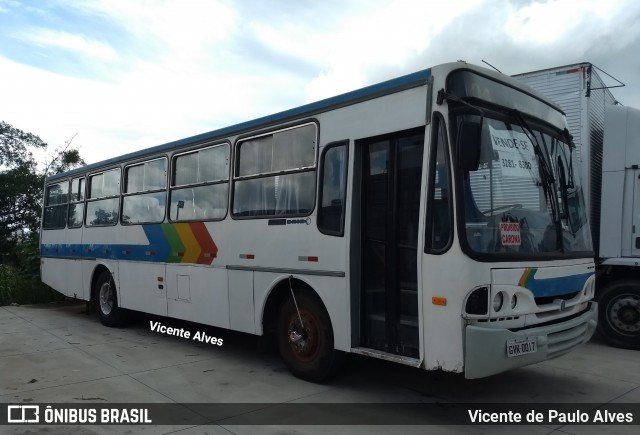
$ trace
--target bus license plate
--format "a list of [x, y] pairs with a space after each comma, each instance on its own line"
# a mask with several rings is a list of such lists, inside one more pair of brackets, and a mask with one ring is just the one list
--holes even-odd
[[514, 357], [526, 354], [533, 353], [537, 351], [537, 345], [535, 337], [527, 337], [521, 338], [508, 340], [506, 344], [507, 354], [508, 357]]

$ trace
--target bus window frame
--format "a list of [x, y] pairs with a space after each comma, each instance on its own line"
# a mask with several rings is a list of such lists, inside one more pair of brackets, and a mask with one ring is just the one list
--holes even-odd
[[[453, 194], [453, 182], [454, 172], [451, 163], [451, 156], [449, 142], [448, 126], [444, 117], [440, 112], [434, 111], [432, 116], [431, 125], [429, 149], [429, 159], [427, 169], [427, 203], [425, 219], [424, 253], [434, 255], [440, 255], [444, 254], [450, 250], [455, 237], [454, 206], [455, 200]], [[435, 176], [438, 142], [438, 135], [441, 129], [443, 133], [443, 148], [446, 168], [448, 173], [447, 188], [449, 192], [448, 209], [448, 214], [449, 236], [446, 245], [438, 249], [433, 248], [433, 242], [431, 234], [433, 227], [433, 205], [435, 190]]]
[[[258, 133], [254, 132], [244, 136], [239, 136], [234, 143], [232, 164], [233, 169], [230, 200], [228, 212], [233, 220], [248, 220], [265, 219], [286, 218], [307, 217], [312, 215], [316, 209], [318, 197], [318, 157], [320, 146], [320, 123], [317, 119], [313, 118], [286, 125], [280, 125]], [[288, 175], [306, 172], [315, 172], [315, 182], [313, 203], [308, 213], [297, 213], [293, 214], [289, 213], [256, 215], [252, 216], [244, 216], [234, 213], [233, 209], [236, 198], [236, 182], [240, 181], [273, 177], [280, 175]], [[251, 140], [285, 131], [303, 127], [312, 124], [315, 128], [315, 142], [314, 161], [313, 166], [307, 166], [293, 169], [289, 169], [257, 174], [239, 176], [240, 159], [241, 155], [240, 149], [243, 143]]]
[[[167, 215], [167, 198], [169, 166], [169, 158], [165, 155], [158, 156], [155, 156], [142, 160], [131, 163], [125, 164], [121, 173], [121, 196], [118, 219], [120, 224], [124, 226], [151, 224], [160, 224], [166, 221]], [[165, 201], [163, 217], [160, 221], [158, 221], [125, 222], [123, 219], [124, 215], [124, 202], [127, 197], [139, 196], [152, 193], [159, 193], [164, 192]], [[127, 192], [128, 171], [131, 167], [143, 165], [157, 160], [165, 160], [166, 166], [164, 181], [164, 188], [160, 189], [151, 189], [132, 192]]]
[[[229, 201], [231, 194], [231, 171], [233, 159], [233, 149], [232, 144], [227, 140], [220, 142], [206, 142], [172, 155], [170, 161], [170, 167], [168, 170], [168, 178], [166, 216], [166, 220], [171, 223], [196, 222], [216, 222], [225, 220], [229, 213], [230, 204]], [[219, 218], [203, 219], [173, 219], [171, 216], [171, 201], [173, 191], [187, 188], [191, 188], [225, 184], [228, 184], [225, 203], [225, 212], [223, 216]], [[209, 181], [177, 185], [175, 184], [176, 164], [176, 159], [185, 155], [197, 153], [203, 150], [222, 147], [226, 146], [228, 150], [228, 157], [229, 161], [226, 174], [226, 178]]]
[[[349, 157], [350, 139], [345, 139], [343, 140], [335, 141], [328, 144], [324, 147], [319, 157], [320, 167], [318, 172], [317, 199], [318, 209], [316, 215], [316, 225], [320, 233], [327, 235], [338, 237], [344, 237], [345, 232], [346, 218], [347, 199], [349, 191], [348, 187], [349, 165]], [[335, 231], [329, 230], [321, 226], [320, 218], [322, 207], [322, 202], [324, 190], [324, 178], [326, 162], [324, 161], [327, 152], [334, 148], [342, 146], [345, 146], [345, 184], [344, 201], [341, 216], [341, 231]]]
[[[458, 232], [458, 242], [464, 254], [473, 260], [485, 263], [531, 261], [552, 261], [557, 260], [594, 258], [594, 251], [556, 252], [534, 252], [530, 253], [496, 252], [491, 253], [475, 251], [470, 245], [466, 231], [463, 177], [464, 173], [455, 164], [453, 168], [454, 185], [457, 193], [455, 201], [459, 216], [455, 219]], [[469, 100], [474, 104], [482, 108], [490, 118], [505, 121], [510, 120], [508, 113], [509, 108], [485, 100]], [[562, 138], [564, 133], [560, 128], [546, 121], [542, 118], [536, 118], [532, 115], [526, 115], [527, 124], [535, 131], [539, 131], [548, 134], [553, 137]], [[464, 105], [449, 108], [449, 116], [450, 128], [453, 137], [457, 137], [458, 131], [457, 118], [466, 114], [477, 116], [477, 112], [469, 111]], [[550, 106], [554, 111], [556, 109]]]
[[[69, 205], [70, 203], [69, 199], [70, 179], [65, 177], [64, 179], [47, 184], [45, 190], [44, 197], [44, 201], [42, 220], [42, 229], [47, 231], [50, 230], [56, 230], [63, 229], [67, 228], [68, 218]], [[66, 206], [66, 209], [64, 221], [64, 225], [60, 226], [45, 226], [45, 220], [46, 212], [47, 208], [57, 207], [55, 206]], [[57, 204], [53, 205], [47, 204], [48, 200], [48, 196], [49, 190], [52, 186], [57, 185], [61, 185], [65, 183], [67, 183], [67, 187], [66, 202], [61, 204]]]
[[[67, 228], [72, 229], [82, 228], [84, 223], [85, 205], [87, 193], [87, 179], [86, 175], [81, 175], [76, 177], [72, 177], [69, 181], [69, 186], [70, 194], [71, 196], [71, 189], [74, 180], [79, 180], [80, 184], [84, 179], [84, 187], [82, 190], [82, 200], [72, 200], [71, 197], [69, 198], [67, 214]], [[71, 226], [69, 223], [69, 215], [71, 208], [71, 204], [82, 204], [82, 211], [83, 215], [81, 220], [78, 225]]]
[[[88, 211], [89, 202], [95, 202], [101, 200], [117, 198], [118, 200], [118, 214], [121, 215], [122, 203], [122, 195], [123, 181], [122, 179], [123, 173], [121, 164], [116, 166], [108, 167], [95, 172], [90, 173], [86, 175], [87, 180], [86, 187], [85, 203], [84, 224], [85, 228], [104, 227], [117, 226], [120, 220], [120, 215], [113, 223], [107, 224], [93, 225], [87, 223]], [[88, 197], [91, 191], [91, 177], [109, 172], [116, 169], [119, 170], [119, 175], [120, 179], [119, 186], [119, 193], [116, 195], [105, 196], [93, 198]]]

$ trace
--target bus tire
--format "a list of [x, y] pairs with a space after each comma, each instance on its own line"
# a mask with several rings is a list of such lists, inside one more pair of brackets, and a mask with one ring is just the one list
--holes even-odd
[[[279, 312], [277, 330], [277, 341], [280, 354], [286, 366], [296, 377], [313, 382], [322, 382], [334, 375], [343, 360], [344, 354], [334, 348], [333, 332], [330, 318], [324, 306], [318, 299], [307, 292], [296, 288], [295, 293], [298, 310], [292, 296], [286, 299]], [[302, 327], [299, 321], [302, 317]]]
[[103, 325], [111, 327], [121, 326], [125, 320], [125, 312], [118, 304], [116, 287], [110, 272], [105, 270], [100, 273], [97, 279], [93, 297], [97, 313], [100, 320]]
[[640, 283], [632, 279], [612, 281], [605, 285], [598, 297], [599, 307], [599, 315], [598, 330], [608, 343], [614, 346], [629, 349], [640, 349]]

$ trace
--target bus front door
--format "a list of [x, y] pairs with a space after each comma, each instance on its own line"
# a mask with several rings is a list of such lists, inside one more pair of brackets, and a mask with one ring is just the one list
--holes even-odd
[[424, 129], [420, 129], [358, 141], [362, 148], [362, 181], [361, 246], [362, 250], [361, 311], [361, 346], [405, 356], [419, 357], [419, 333], [417, 269], [417, 249]]

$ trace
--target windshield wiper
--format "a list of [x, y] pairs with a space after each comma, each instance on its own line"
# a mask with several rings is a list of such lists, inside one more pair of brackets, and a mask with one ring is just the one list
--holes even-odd
[[562, 251], [562, 233], [561, 218], [559, 215], [557, 200], [554, 187], [556, 181], [553, 175], [553, 172], [549, 165], [550, 158], [548, 155], [548, 150], [540, 145], [537, 138], [522, 115], [517, 109], [513, 109], [512, 114], [533, 146], [535, 154], [538, 157], [541, 182], [550, 204], [553, 221], [556, 227], [556, 248]]
[[473, 105], [466, 101], [462, 98], [456, 95], [448, 93], [443, 89], [441, 89], [438, 91], [436, 103], [440, 105], [446, 100], [450, 100], [459, 103], [468, 107], [476, 111], [480, 115], [481, 119], [484, 118], [484, 111], [479, 107]]

